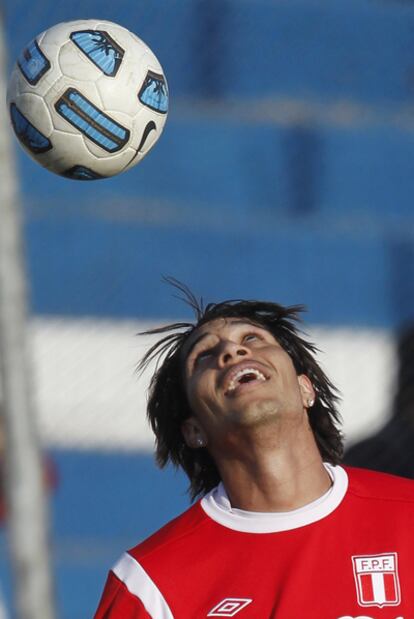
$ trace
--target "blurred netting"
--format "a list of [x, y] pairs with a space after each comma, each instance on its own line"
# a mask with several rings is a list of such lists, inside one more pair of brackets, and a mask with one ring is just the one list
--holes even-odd
[[[146, 376], [139, 383], [133, 369], [150, 340], [135, 337], [147, 324], [190, 316], [187, 310], [161, 281], [162, 274], [176, 276], [207, 301], [228, 298], [259, 298], [309, 306], [306, 330], [321, 350], [320, 361], [342, 393], [344, 426], [349, 445], [380, 429], [393, 415], [399, 363], [397, 333], [414, 319], [414, 107], [414, 3], [394, 0], [165, 0], [60, 3], [48, 1], [5, 0], [5, 14], [10, 64], [32, 37], [61, 20], [100, 18], [117, 22], [135, 32], [155, 51], [166, 73], [170, 92], [170, 113], [164, 133], [147, 159], [126, 174], [106, 181], [78, 183], [51, 175], [18, 151], [33, 318], [32, 334], [37, 404], [43, 442], [54, 450], [62, 468], [62, 484], [77, 470], [100, 470], [92, 450], [127, 452], [150, 451], [153, 444], [144, 420]], [[126, 522], [108, 518], [108, 525], [88, 555], [93, 567], [74, 543], [62, 551], [62, 583], [73, 582], [82, 562], [94, 579], [89, 591], [70, 597], [63, 615], [75, 619], [93, 606], [114, 547], [122, 549]], [[105, 502], [128, 476], [128, 464], [113, 481], [110, 463], [106, 480], [89, 480], [89, 498], [102, 490], [102, 512], [110, 508]], [[395, 452], [388, 453], [388, 439], [400, 446], [395, 427], [386, 426], [379, 448], [385, 465], [395, 460]], [[94, 538], [92, 525], [75, 534], [73, 521], [65, 529], [67, 536]], [[412, 435], [412, 399], [404, 415], [404, 437]], [[144, 482], [136, 477], [136, 486], [117, 502], [132, 501]], [[64, 449], [79, 449], [78, 459], [61, 460]], [[100, 543], [110, 535], [121, 538], [105, 550]], [[135, 519], [136, 537], [146, 532]], [[165, 521], [165, 506], [157, 511], [160, 522]], [[155, 499], [140, 496], [146, 505]], [[151, 472], [143, 465], [147, 483]]]

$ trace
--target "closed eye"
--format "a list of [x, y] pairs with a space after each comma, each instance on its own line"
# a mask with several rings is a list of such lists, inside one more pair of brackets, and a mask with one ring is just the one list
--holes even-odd
[[196, 364], [210, 357], [213, 353], [212, 349], [205, 349], [196, 354], [194, 358], [194, 363]]
[[263, 338], [259, 335], [256, 333], [247, 333], [247, 334], [243, 336], [242, 340], [243, 344], [245, 342], [251, 342], [257, 340], [262, 340]]

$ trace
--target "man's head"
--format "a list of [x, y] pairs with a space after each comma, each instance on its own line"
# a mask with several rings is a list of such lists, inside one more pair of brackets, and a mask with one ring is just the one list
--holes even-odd
[[228, 301], [208, 304], [204, 309], [186, 289], [181, 288], [195, 312], [195, 323], [176, 323], [147, 333], [167, 334], [148, 351], [140, 365], [143, 369], [154, 357], [165, 356], [151, 379], [148, 407], [148, 416], [156, 438], [157, 461], [162, 467], [169, 461], [185, 470], [190, 480], [191, 497], [206, 493], [220, 481], [219, 471], [211, 454], [223, 445], [232, 429], [266, 423], [274, 416], [293, 415], [309, 408], [309, 423], [323, 460], [336, 464], [342, 456], [342, 438], [337, 426], [339, 419], [337, 411], [335, 389], [314, 359], [315, 347], [299, 335], [295, 324], [302, 306], [286, 307], [273, 303], [257, 301]]
[[[270, 440], [273, 447], [276, 436], [270, 425], [279, 420], [279, 428], [292, 429], [297, 439], [297, 432], [308, 419], [304, 413], [316, 397], [310, 379], [304, 374], [297, 374], [290, 356], [267, 328], [245, 318], [228, 317], [215, 319], [200, 326], [189, 336], [182, 350], [182, 357], [184, 388], [192, 414], [183, 424], [182, 430], [187, 446], [195, 448], [200, 445], [207, 445], [210, 454], [220, 470], [220, 460], [232, 456], [234, 446], [237, 451], [243, 436], [253, 438], [252, 429], [261, 430], [266, 443]], [[256, 441], [260, 435], [255, 431]]]

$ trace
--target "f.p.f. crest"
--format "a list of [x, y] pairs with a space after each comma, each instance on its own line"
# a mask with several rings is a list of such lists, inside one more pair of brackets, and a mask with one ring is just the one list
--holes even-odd
[[380, 607], [389, 606], [395, 606], [400, 604], [401, 597], [398, 570], [398, 560], [397, 553], [382, 553], [384, 554], [352, 556], [358, 602], [360, 606], [376, 606]]

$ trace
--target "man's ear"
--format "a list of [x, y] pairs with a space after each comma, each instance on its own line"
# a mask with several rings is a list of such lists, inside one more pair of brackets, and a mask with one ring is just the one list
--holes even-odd
[[311, 381], [306, 374], [300, 374], [298, 378], [299, 385], [302, 397], [302, 401], [304, 408], [308, 409], [312, 407], [315, 401], [315, 391]]
[[193, 449], [196, 449], [207, 446], [207, 438], [202, 428], [197, 419], [193, 415], [183, 422], [181, 429], [185, 442], [187, 446]]

